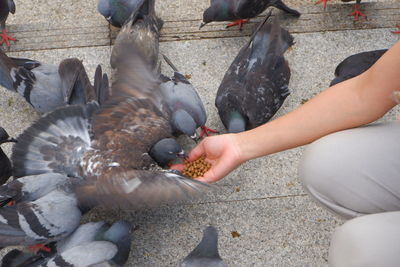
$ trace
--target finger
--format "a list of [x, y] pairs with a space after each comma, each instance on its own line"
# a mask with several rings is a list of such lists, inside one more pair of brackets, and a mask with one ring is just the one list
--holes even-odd
[[171, 165], [170, 168], [171, 169], [177, 170], [181, 172], [183, 172], [185, 168], [185, 165], [183, 164], [173, 164], [175, 165]]
[[189, 152], [188, 157], [188, 161], [192, 161], [196, 160], [202, 156], [204, 153], [205, 155], [205, 150], [204, 143], [205, 139], [201, 141], [194, 149]]

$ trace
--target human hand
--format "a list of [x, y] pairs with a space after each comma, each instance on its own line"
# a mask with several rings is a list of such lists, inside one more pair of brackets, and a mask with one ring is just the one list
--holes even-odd
[[[201, 177], [196, 178], [197, 180], [208, 183], [215, 182], [219, 180], [228, 174], [245, 161], [242, 158], [239, 145], [236, 134], [225, 134], [217, 136], [207, 137], [198, 144], [188, 155], [188, 161], [193, 161], [204, 155], [207, 162], [211, 163], [211, 168]], [[184, 167], [183, 165], [174, 165], [170, 167], [182, 171]]]

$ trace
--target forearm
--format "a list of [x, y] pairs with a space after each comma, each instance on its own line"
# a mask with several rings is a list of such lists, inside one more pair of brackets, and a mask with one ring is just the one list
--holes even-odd
[[395, 46], [391, 49], [368, 71], [357, 77], [339, 84], [326, 90], [303, 105], [288, 114], [252, 130], [238, 134], [237, 138], [243, 159], [247, 160], [307, 144], [321, 137], [330, 133], [366, 124], [376, 120], [382, 116], [396, 104], [391, 97], [391, 91], [400, 90], [400, 41]]

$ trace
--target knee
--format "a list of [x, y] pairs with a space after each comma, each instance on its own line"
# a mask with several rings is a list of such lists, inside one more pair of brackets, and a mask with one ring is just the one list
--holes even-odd
[[304, 188], [315, 200], [334, 213], [346, 218], [350, 218], [358, 215], [357, 212], [350, 210], [348, 204], [354, 201], [353, 196], [346, 191], [346, 184], [348, 183], [349, 177], [353, 177], [357, 175], [353, 163], [356, 156], [346, 148], [346, 144], [343, 140], [338, 140], [338, 134], [333, 134], [322, 138], [309, 145], [304, 152], [299, 167], [299, 176], [302, 182]]
[[327, 136], [311, 144], [305, 149], [300, 162], [298, 172], [299, 172], [299, 176], [304, 187], [309, 193], [315, 197], [315, 194], [323, 195], [326, 189], [331, 189], [335, 182], [333, 180], [335, 177], [344, 175], [339, 173], [343, 168], [343, 164], [345, 159], [345, 155], [339, 155], [335, 148], [337, 145], [331, 136]]
[[397, 211], [379, 214], [367, 215], [350, 220], [341, 226], [337, 228], [332, 237], [329, 252], [329, 267], [348, 267], [397, 266], [400, 261], [400, 247], [397, 245], [400, 232], [397, 226], [400, 221], [400, 217]]

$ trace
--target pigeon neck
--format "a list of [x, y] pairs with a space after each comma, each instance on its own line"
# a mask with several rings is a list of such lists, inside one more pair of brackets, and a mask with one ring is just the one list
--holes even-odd
[[188, 256], [189, 257], [198, 257], [215, 258], [219, 258], [218, 247], [218, 235], [215, 229], [210, 227], [208, 227], [204, 232], [203, 237], [201, 241], [198, 245]]
[[234, 111], [228, 114], [228, 124], [227, 126], [229, 134], [230, 133], [236, 133], [245, 131], [246, 124], [245, 119], [239, 112]]

